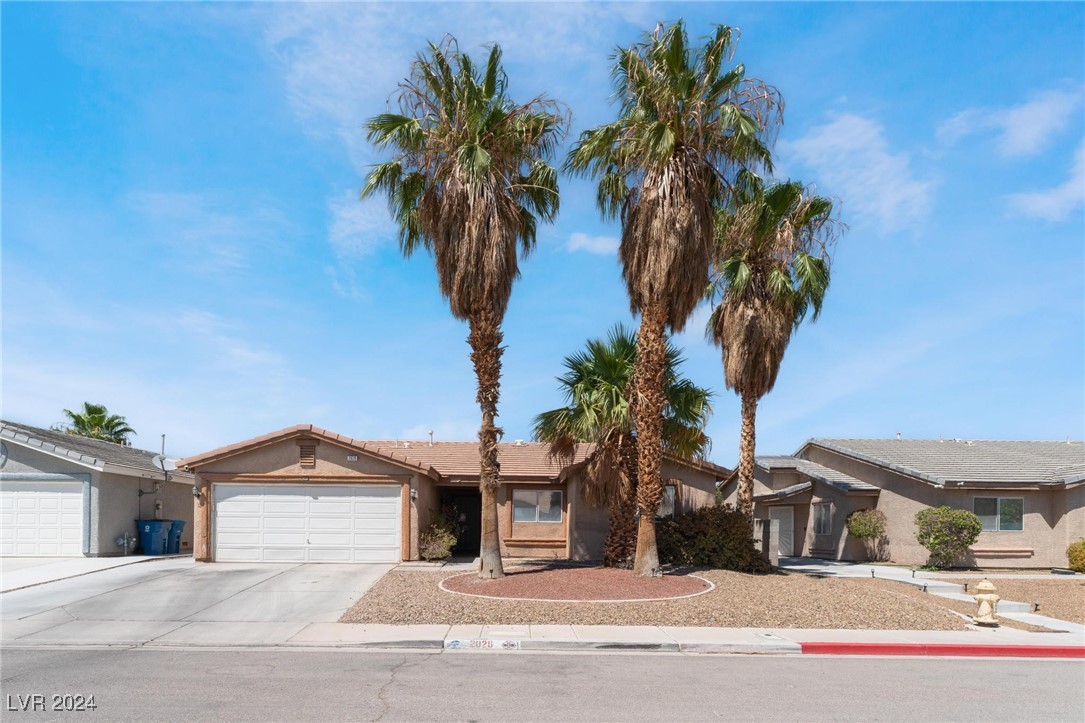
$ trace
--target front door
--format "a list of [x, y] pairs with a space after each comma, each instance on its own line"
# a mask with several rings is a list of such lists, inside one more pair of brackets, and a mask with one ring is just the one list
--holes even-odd
[[453, 517], [458, 529], [457, 542], [452, 551], [453, 556], [463, 556], [474, 557], [479, 554], [481, 533], [481, 492], [477, 489], [446, 488], [441, 491], [440, 498], [442, 513]]
[[778, 552], [781, 557], [794, 555], [794, 508], [790, 506], [774, 506], [769, 508], [769, 516], [771, 520], [776, 520], [778, 528]]

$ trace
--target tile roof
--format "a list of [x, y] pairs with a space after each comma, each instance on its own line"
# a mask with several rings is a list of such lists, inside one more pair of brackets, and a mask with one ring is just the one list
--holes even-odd
[[1085, 442], [959, 440], [883, 439], [830, 439], [814, 438], [808, 443], [941, 485], [951, 482], [1041, 484], [1069, 483], [1085, 480]]
[[807, 481], [769, 492], [754, 496], [754, 501], [764, 501], [784, 499], [806, 491], [812, 489], [813, 485], [811, 482]]
[[[211, 461], [236, 454], [290, 437], [315, 436], [380, 457], [393, 461], [403, 466], [419, 470], [433, 478], [477, 478], [479, 474], [479, 459], [478, 442], [436, 441], [385, 441], [359, 440], [334, 433], [312, 425], [298, 425], [180, 460], [179, 466], [198, 467]], [[547, 444], [534, 442], [502, 442], [498, 451], [502, 477], [508, 479], [558, 479], [569, 467], [582, 463], [593, 448], [590, 444], [579, 444], [569, 465], [549, 458]], [[707, 461], [681, 462], [716, 475], [727, 476], [731, 471]]]
[[105, 465], [115, 465], [145, 472], [154, 472], [161, 474], [162, 470], [152, 463], [157, 453], [118, 444], [12, 422], [0, 420], [0, 439], [12, 440], [31, 448], [38, 448], [49, 453], [69, 458], [77, 462], [100, 469]]
[[877, 491], [879, 488], [850, 476], [844, 473], [807, 460], [791, 456], [759, 456], [755, 458], [755, 463], [767, 470], [780, 469], [794, 469], [811, 478], [829, 485], [844, 492], [862, 492]]

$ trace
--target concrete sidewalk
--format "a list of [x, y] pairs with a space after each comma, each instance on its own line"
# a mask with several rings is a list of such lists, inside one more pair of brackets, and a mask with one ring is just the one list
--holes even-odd
[[530, 625], [502, 626], [466, 625], [364, 625], [333, 623], [106, 621], [68, 621], [57, 619], [50, 627], [31, 629], [5, 623], [1, 630], [4, 647], [111, 646], [151, 648], [312, 648], [525, 651], [631, 651], [683, 653], [932, 655], [1085, 658], [1085, 636], [1061, 633], [1033, 633], [1005, 628], [958, 631], [832, 630], [626, 626]]

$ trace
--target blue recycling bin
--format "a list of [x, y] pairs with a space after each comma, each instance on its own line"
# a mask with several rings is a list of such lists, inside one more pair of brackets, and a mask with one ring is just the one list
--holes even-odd
[[182, 533], [186, 522], [182, 520], [172, 520], [169, 531], [167, 546], [166, 550], [167, 554], [176, 554], [180, 552], [180, 542]]
[[170, 521], [156, 520], [139, 520], [138, 525], [140, 542], [144, 555], [161, 555], [166, 553], [168, 531], [170, 527]]

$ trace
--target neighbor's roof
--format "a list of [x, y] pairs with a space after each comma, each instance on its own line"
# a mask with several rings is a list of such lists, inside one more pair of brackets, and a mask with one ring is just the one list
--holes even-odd
[[813, 485], [810, 481], [803, 482], [780, 489], [754, 496], [754, 500], [760, 502], [786, 499], [805, 492], [812, 489]]
[[1085, 443], [1078, 441], [1063, 442], [1023, 441], [885, 439], [830, 439], [814, 438], [807, 443], [941, 485], [948, 482], [1042, 484], [1074, 483], [1085, 480]]
[[877, 491], [879, 488], [850, 476], [844, 473], [807, 460], [791, 456], [758, 456], [755, 460], [756, 464], [769, 471], [777, 469], [793, 469], [813, 479], [829, 485], [844, 492], [864, 492]]
[[[434, 479], [451, 478], [471, 479], [479, 476], [479, 442], [435, 441], [386, 441], [358, 440], [307, 424], [288, 428], [181, 460], [178, 466], [199, 467], [210, 462], [271, 444], [290, 437], [313, 437], [322, 439], [390, 461], [402, 467], [419, 471]], [[571, 467], [583, 462], [592, 449], [590, 444], [577, 445], [573, 458], [566, 464], [549, 456], [549, 444], [534, 442], [503, 442], [498, 445], [501, 476], [507, 479], [557, 479]], [[680, 463], [715, 474], [726, 476], [730, 471], [709, 462], [694, 461]]]
[[118, 444], [12, 422], [0, 420], [0, 440], [8, 440], [53, 456], [68, 459], [79, 464], [99, 470], [130, 474], [134, 471], [141, 473], [153, 473], [159, 476], [164, 472], [152, 463], [156, 453]]

